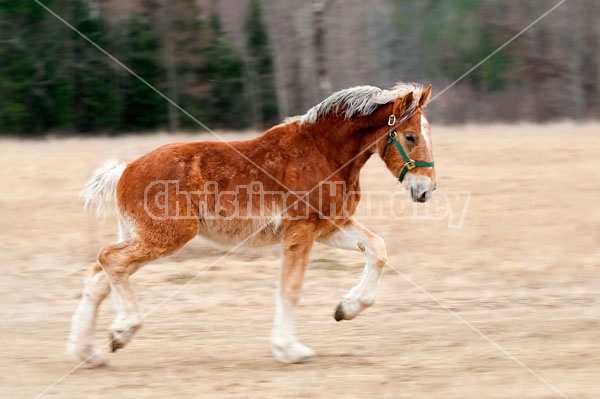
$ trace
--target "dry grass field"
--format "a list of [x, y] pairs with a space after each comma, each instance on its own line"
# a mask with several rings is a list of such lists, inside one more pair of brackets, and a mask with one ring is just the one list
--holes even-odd
[[[398, 218], [368, 218], [368, 206], [384, 208], [390, 204], [362, 203], [359, 218], [387, 241], [390, 266], [383, 277], [376, 305], [352, 321], [336, 323], [331, 315], [343, 294], [358, 281], [363, 262], [361, 254], [315, 246], [298, 315], [298, 335], [321, 356], [316, 364], [284, 365], [274, 362], [269, 346], [274, 290], [279, 268], [279, 248], [239, 249], [223, 258], [227, 251], [197, 238], [176, 255], [144, 267], [133, 279], [141, 308], [148, 314], [145, 325], [128, 347], [108, 357], [109, 366], [97, 369], [81, 367], [64, 352], [70, 318], [78, 302], [85, 271], [100, 246], [116, 238], [116, 222], [110, 218], [97, 222], [88, 220], [77, 197], [82, 185], [104, 158], [130, 160], [166, 142], [211, 139], [208, 134], [130, 136], [121, 138], [51, 139], [44, 141], [0, 140], [2, 187], [0, 194], [0, 299], [0, 398], [12, 398], [100, 398], [562, 398], [600, 398], [600, 152], [600, 124], [561, 124], [433, 127], [439, 190], [430, 204], [411, 204], [407, 195], [395, 196]], [[362, 189], [381, 192], [402, 190], [379, 159], [372, 159], [362, 172]], [[97, 343], [105, 344], [113, 312], [109, 298], [102, 306], [97, 333]], [[231, 133], [226, 138], [237, 139], [253, 135]], [[439, 217], [422, 217], [424, 209]]]

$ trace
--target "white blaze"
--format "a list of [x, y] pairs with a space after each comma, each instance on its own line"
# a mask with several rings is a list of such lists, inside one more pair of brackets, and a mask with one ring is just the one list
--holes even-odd
[[421, 134], [423, 138], [425, 141], [428, 152], [431, 152], [431, 145], [430, 130], [430, 126], [427, 120], [423, 114], [421, 114]]

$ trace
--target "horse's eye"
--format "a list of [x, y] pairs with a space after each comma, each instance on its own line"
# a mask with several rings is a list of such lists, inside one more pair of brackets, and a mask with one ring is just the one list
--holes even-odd
[[413, 134], [407, 134], [405, 137], [406, 141], [411, 143], [415, 143], [416, 141], [416, 136]]

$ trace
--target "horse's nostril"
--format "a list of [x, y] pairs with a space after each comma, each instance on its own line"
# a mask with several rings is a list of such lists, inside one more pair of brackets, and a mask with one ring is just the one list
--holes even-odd
[[418, 202], [423, 202], [427, 201], [428, 193], [429, 192], [425, 191], [418, 197]]

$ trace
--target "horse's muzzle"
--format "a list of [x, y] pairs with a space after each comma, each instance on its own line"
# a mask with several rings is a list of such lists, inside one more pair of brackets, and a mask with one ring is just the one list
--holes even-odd
[[409, 189], [411, 197], [414, 202], [423, 203], [429, 200], [432, 196], [433, 192], [435, 189], [434, 185], [429, 178], [420, 178], [409, 181]]

